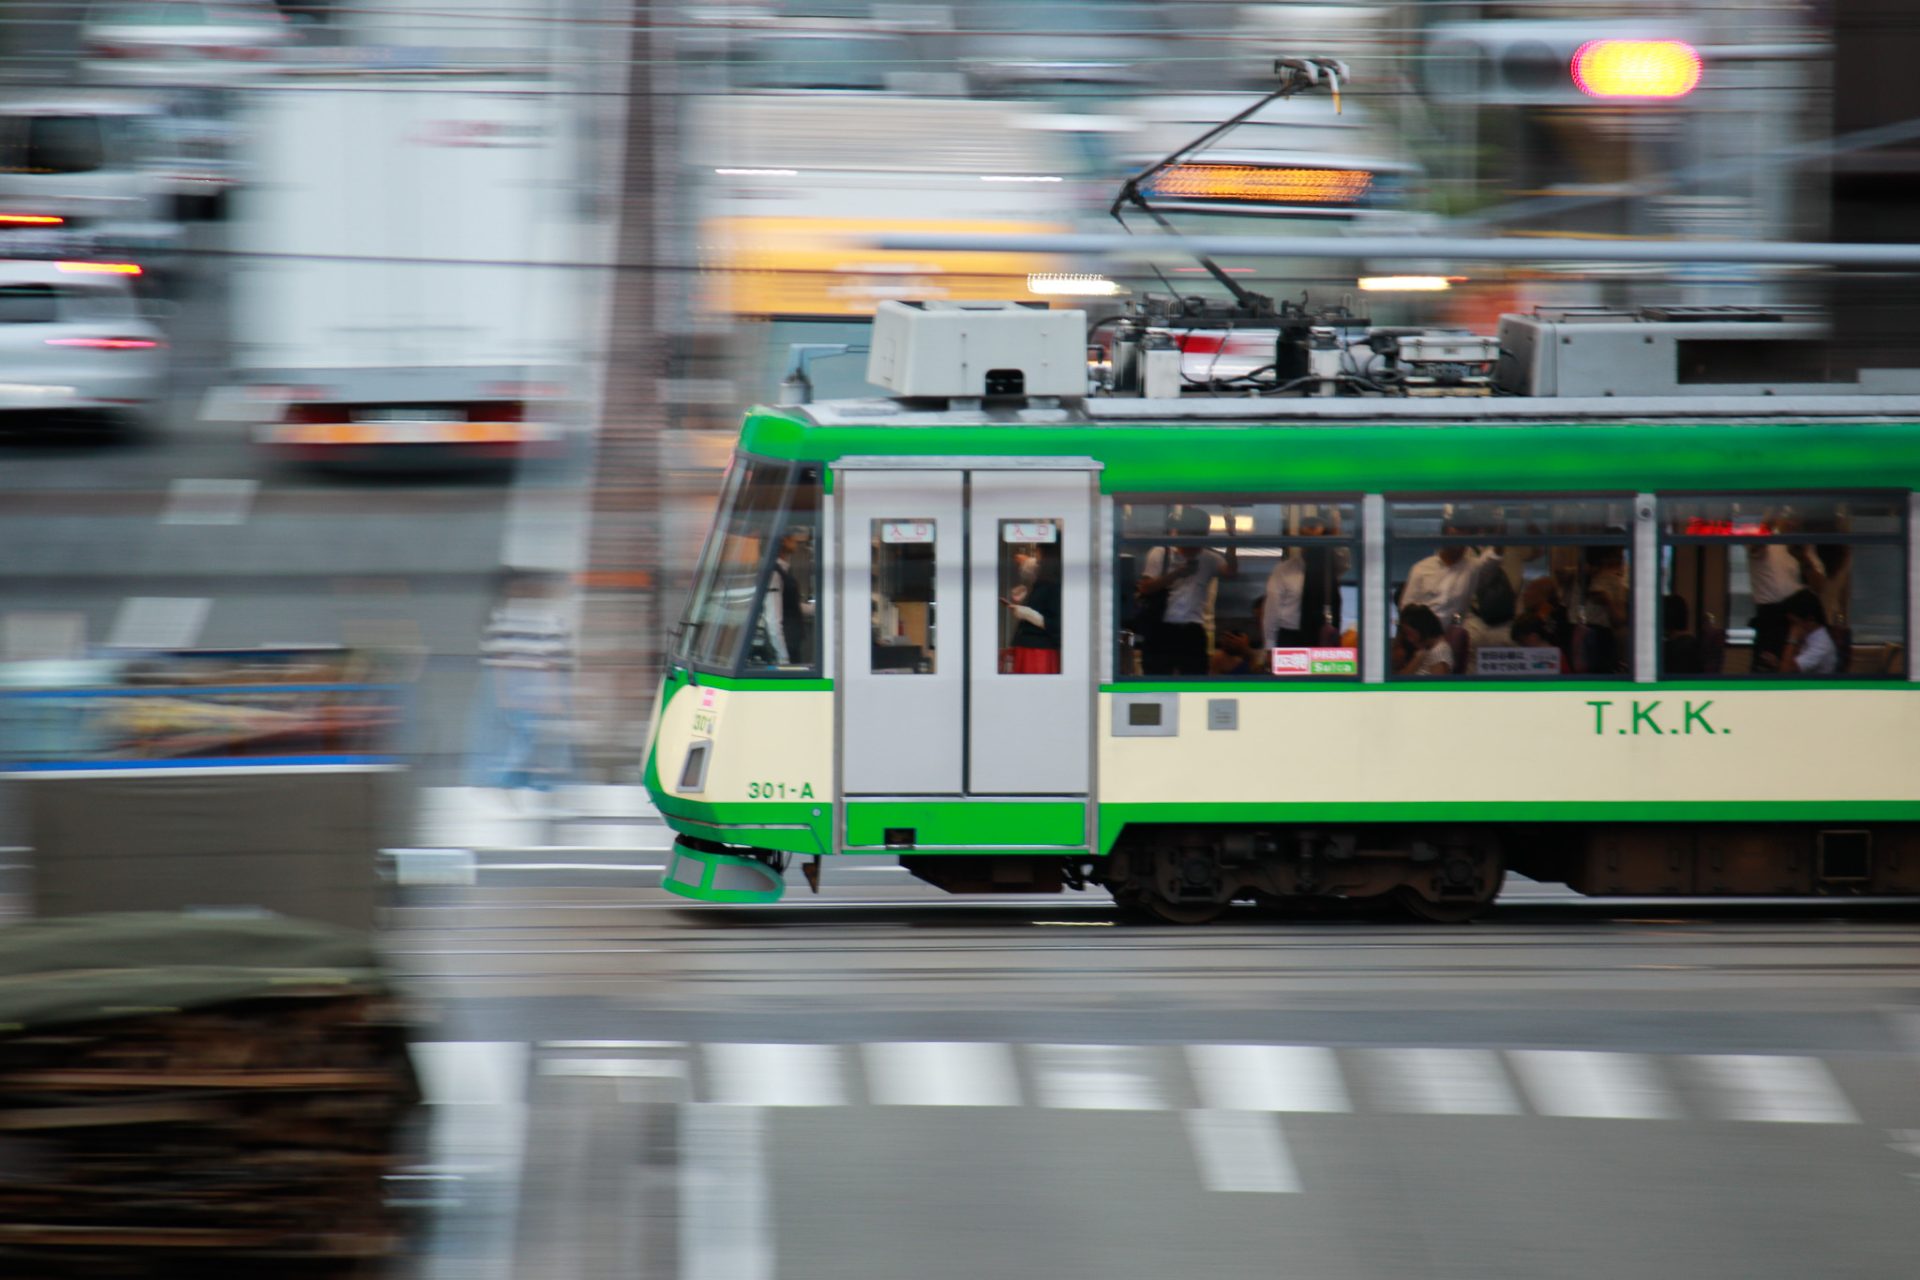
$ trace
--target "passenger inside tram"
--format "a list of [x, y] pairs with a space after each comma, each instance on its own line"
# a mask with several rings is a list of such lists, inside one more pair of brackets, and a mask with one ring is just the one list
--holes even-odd
[[1703, 674], [1705, 670], [1701, 641], [1691, 630], [1690, 610], [1684, 597], [1669, 593], [1662, 600], [1662, 666], [1665, 673], [1677, 675]]
[[[1444, 627], [1462, 624], [1467, 614], [1479, 569], [1494, 553], [1487, 548], [1448, 543], [1440, 546], [1430, 555], [1413, 565], [1399, 594], [1397, 603], [1402, 610], [1415, 605], [1426, 607]], [[1450, 515], [1442, 526], [1443, 535], [1458, 536], [1473, 532], [1464, 522]]]
[[1426, 605], [1414, 604], [1400, 609], [1398, 633], [1395, 642], [1395, 671], [1397, 675], [1422, 677], [1454, 674], [1454, 656], [1443, 629], [1433, 610]]
[[[1061, 611], [1060, 548], [1057, 523], [1039, 521], [1046, 528], [1014, 530], [1019, 533], [1053, 532], [1054, 541], [1017, 544], [1002, 552], [1000, 602], [1004, 612], [1002, 638], [1007, 657], [1002, 669], [1012, 674], [1058, 674], [1061, 670]], [[1030, 522], [1003, 522], [1003, 534], [1008, 527]]]
[[[1351, 569], [1351, 551], [1346, 545], [1322, 547], [1291, 546], [1283, 548], [1266, 581], [1264, 600], [1268, 603], [1259, 626], [1264, 648], [1332, 646], [1340, 642], [1343, 614], [1340, 585]], [[1327, 539], [1338, 535], [1338, 528], [1324, 516], [1313, 514], [1299, 518], [1297, 536]]]
[[1466, 642], [1466, 670], [1471, 673], [1480, 671], [1480, 654], [1483, 649], [1508, 649], [1514, 646], [1511, 627], [1515, 618], [1517, 602], [1513, 585], [1500, 558], [1490, 555], [1481, 565], [1463, 629]]
[[1563, 675], [1569, 670], [1566, 655], [1554, 638], [1548, 622], [1533, 614], [1524, 614], [1515, 619], [1510, 628], [1512, 644], [1516, 647], [1553, 654], [1547, 666]]
[[814, 661], [812, 639], [816, 602], [812, 589], [811, 529], [804, 525], [793, 525], [782, 535], [768, 580], [762, 614], [765, 637], [777, 665], [809, 666]]
[[[1897, 678], [1905, 671], [1906, 495], [1798, 495], [1704, 496], [1671, 500], [1663, 506], [1662, 590], [1682, 601], [1699, 646], [1699, 674], [1755, 677], [1816, 672], [1840, 677]], [[1668, 672], [1690, 675], [1684, 655], [1662, 662]], [[1802, 593], [1821, 607], [1817, 615], [1808, 610]], [[1789, 657], [1788, 646], [1798, 633], [1801, 643]], [[1793, 616], [1787, 602], [1797, 600]]]
[[[1153, 547], [1147, 554], [1136, 589], [1139, 613], [1147, 614], [1143, 666], [1148, 675], [1207, 675], [1212, 662], [1209, 620], [1216, 581], [1238, 574], [1236, 549], [1229, 543], [1224, 552], [1191, 543]], [[1182, 538], [1206, 536], [1210, 529], [1209, 515], [1199, 507], [1186, 507], [1178, 515], [1171, 533]]]
[[1839, 650], [1828, 628], [1826, 612], [1819, 598], [1813, 591], [1802, 589], [1781, 604], [1788, 630], [1780, 664], [1781, 672], [1792, 675], [1831, 676], [1841, 668]]

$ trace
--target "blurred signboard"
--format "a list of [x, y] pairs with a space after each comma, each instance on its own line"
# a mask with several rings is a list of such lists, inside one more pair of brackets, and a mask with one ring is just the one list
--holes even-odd
[[19, 772], [199, 765], [388, 763], [400, 720], [401, 686], [379, 680], [365, 657], [346, 650], [185, 651], [67, 662], [17, 664], [0, 675], [0, 770]]
[[876, 250], [866, 245], [883, 233], [906, 231], [975, 234], [1065, 233], [1069, 226], [1036, 221], [926, 220], [772, 217], [721, 217], [708, 220], [703, 226], [704, 309], [719, 314], [766, 316], [870, 316], [882, 299], [988, 300], [1029, 297], [1028, 275], [1061, 270], [1059, 262], [1047, 255], [1001, 252], [913, 252]]

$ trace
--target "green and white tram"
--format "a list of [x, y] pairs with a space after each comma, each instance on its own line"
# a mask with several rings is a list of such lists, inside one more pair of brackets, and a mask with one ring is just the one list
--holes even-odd
[[1876, 895], [1920, 893], [1920, 693], [1906, 649], [1916, 624], [1914, 497], [1920, 489], [1920, 397], [1788, 382], [1805, 328], [1777, 314], [1508, 316], [1497, 340], [1300, 322], [1275, 328], [1276, 367], [1216, 382], [1183, 356], [1167, 324], [1103, 324], [1091, 382], [1085, 315], [1004, 304], [885, 304], [877, 318], [870, 378], [895, 397], [757, 409], [748, 414], [662, 689], [645, 779], [677, 841], [666, 887], [685, 898], [722, 903], [776, 901], [795, 855], [812, 878], [839, 858], [896, 858], [916, 876], [956, 893], [1107, 888], [1124, 908], [1196, 923], [1243, 899], [1395, 899], [1420, 918], [1464, 920], [1493, 901], [1508, 870], [1594, 895]]

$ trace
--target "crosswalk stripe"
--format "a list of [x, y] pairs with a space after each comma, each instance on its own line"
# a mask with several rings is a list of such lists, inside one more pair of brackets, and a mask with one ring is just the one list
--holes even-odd
[[1534, 1050], [1510, 1050], [1507, 1055], [1537, 1113], [1548, 1116], [1612, 1119], [1676, 1119], [1679, 1111], [1651, 1062], [1639, 1054], [1612, 1052]]
[[1701, 1055], [1691, 1059], [1710, 1087], [1725, 1119], [1745, 1121], [1846, 1124], [1859, 1123], [1857, 1115], [1824, 1064], [1813, 1058], [1772, 1055]]
[[684, 1280], [769, 1280], [776, 1273], [768, 1172], [767, 1112], [756, 1107], [692, 1105], [681, 1110], [681, 1132], [679, 1274]]
[[1407, 1048], [1366, 1051], [1387, 1110], [1419, 1113], [1469, 1115], [1518, 1115], [1523, 1111], [1497, 1055], [1489, 1050], [1441, 1048]]
[[1298, 1193], [1302, 1186], [1278, 1120], [1266, 1113], [1207, 1109], [1186, 1111], [1184, 1120], [1204, 1185], [1211, 1191], [1249, 1193]]
[[779, 1107], [820, 1107], [846, 1105], [847, 1099], [838, 1045], [817, 1044], [751, 1043], [718, 1043], [706, 1045], [710, 1100], [717, 1103]]
[[998, 1043], [955, 1042], [876, 1042], [863, 1047], [872, 1101], [880, 1105], [962, 1106], [1013, 1107], [1022, 1100], [1018, 1074], [1009, 1045]]
[[1061, 1109], [1120, 1110], [1159, 1110], [1166, 1105], [1152, 1084], [1142, 1062], [1143, 1050], [1137, 1046], [1093, 1045], [1034, 1045], [1030, 1047], [1041, 1105]]
[[1214, 1110], [1240, 1111], [1332, 1113], [1352, 1110], [1336, 1054], [1329, 1048], [1313, 1046], [1195, 1044], [1187, 1046], [1188, 1063], [1203, 1105]]

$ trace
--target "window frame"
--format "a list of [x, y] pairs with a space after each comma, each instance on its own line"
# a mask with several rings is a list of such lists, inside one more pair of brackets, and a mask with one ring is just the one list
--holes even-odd
[[[1510, 545], [1528, 546], [1619, 547], [1627, 554], [1629, 623], [1623, 638], [1628, 670], [1609, 673], [1577, 672], [1483, 674], [1476, 672], [1454, 672], [1441, 684], [1486, 683], [1513, 686], [1565, 686], [1573, 682], [1600, 682], [1625, 685], [1637, 682], [1634, 639], [1643, 623], [1644, 608], [1636, 608], [1634, 556], [1635, 529], [1630, 510], [1638, 495], [1633, 492], [1613, 490], [1570, 492], [1531, 491], [1513, 492], [1457, 491], [1384, 492], [1382, 497], [1382, 653], [1390, 654], [1399, 611], [1392, 577], [1393, 551], [1397, 541], [1432, 547], [1489, 545], [1486, 534], [1450, 534], [1396, 538], [1394, 531], [1394, 505], [1420, 503], [1527, 504], [1623, 503], [1630, 511], [1626, 526], [1619, 533], [1597, 532], [1524, 535]], [[1395, 673], [1387, 663], [1381, 683], [1399, 687], [1430, 687], [1433, 680]]]
[[[1656, 542], [1656, 587], [1661, 587], [1658, 571], [1669, 548], [1693, 546], [1745, 547], [1751, 545], [1833, 545], [1891, 547], [1900, 555], [1898, 610], [1894, 614], [1900, 621], [1901, 670], [1894, 674], [1837, 672], [1831, 676], [1801, 677], [1778, 672], [1727, 672], [1667, 675], [1658, 614], [1654, 614], [1656, 681], [1706, 682], [1743, 688], [1804, 687], [1809, 680], [1880, 686], [1904, 684], [1911, 680], [1913, 524], [1911, 490], [1867, 488], [1833, 489], [1741, 489], [1654, 490]], [[1746, 497], [1786, 499], [1816, 497], [1840, 502], [1869, 497], [1887, 501], [1899, 523], [1895, 532], [1870, 534], [1827, 532], [1753, 535], [1669, 534], [1670, 503], [1703, 499], [1724, 501]]]
[[[1256, 493], [1122, 492], [1109, 495], [1114, 514], [1110, 564], [1106, 572], [1113, 598], [1109, 623], [1114, 684], [1188, 684], [1206, 686], [1239, 683], [1278, 688], [1303, 684], [1360, 686], [1365, 680], [1367, 637], [1363, 626], [1367, 611], [1364, 559], [1365, 494], [1359, 491]], [[1271, 672], [1193, 675], [1135, 674], [1126, 672], [1122, 639], [1127, 602], [1118, 574], [1123, 555], [1131, 548], [1194, 546], [1218, 549], [1229, 542], [1236, 550], [1305, 547], [1347, 547], [1350, 552], [1350, 572], [1359, 597], [1353, 625], [1362, 630], [1355, 648], [1355, 672], [1351, 675], [1332, 674], [1275, 676]], [[1222, 534], [1149, 536], [1126, 532], [1119, 511], [1127, 505], [1231, 507], [1265, 505], [1290, 506], [1345, 506], [1351, 508], [1352, 522], [1337, 535]]]
[[[807, 482], [819, 486], [819, 496], [813, 504], [817, 571], [824, 578], [826, 567], [818, 550], [823, 534], [824, 464], [771, 457], [736, 451], [732, 458], [669, 646], [668, 665], [682, 670], [724, 678], [741, 678], [747, 673], [752, 641], [766, 597], [771, 565], [779, 547], [779, 530], [784, 528], [799, 486]], [[722, 665], [693, 658], [688, 640], [692, 613], [711, 563], [720, 553], [728, 534], [727, 528], [750, 469], [758, 465], [785, 470], [779, 501], [774, 506], [766, 543], [755, 567], [753, 585], [739, 644], [730, 664]], [[824, 657], [816, 640], [812, 662], [804, 667], [752, 667], [753, 679], [819, 679]], [[822, 583], [818, 595], [827, 593]]]

